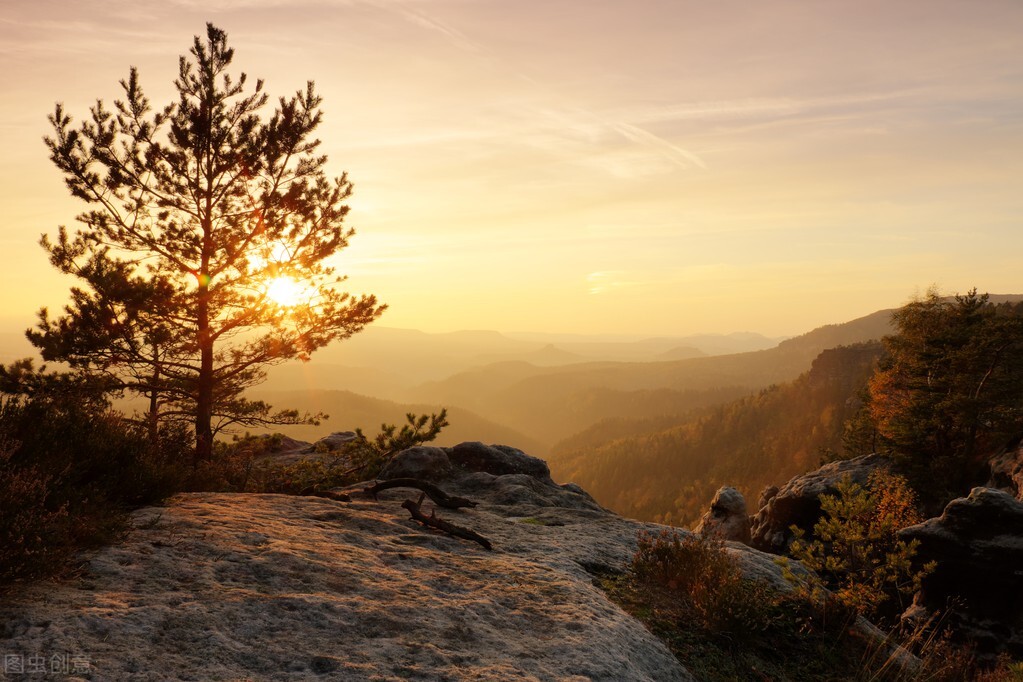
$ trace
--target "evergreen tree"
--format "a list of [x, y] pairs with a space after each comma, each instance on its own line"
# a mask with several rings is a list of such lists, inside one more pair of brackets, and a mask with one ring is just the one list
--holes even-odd
[[[268, 405], [244, 399], [244, 391], [264, 379], [266, 366], [293, 358], [307, 359], [318, 348], [356, 333], [384, 311], [373, 296], [354, 297], [343, 291], [328, 258], [347, 245], [354, 232], [343, 224], [352, 187], [346, 175], [330, 179], [314, 133], [323, 118], [312, 82], [290, 98], [281, 98], [269, 117], [259, 115], [269, 99], [260, 80], [251, 89], [244, 73], [234, 77], [228, 70], [234, 56], [224, 32], [208, 23], [205, 40], [196, 37], [189, 56], [180, 57], [176, 102], [155, 111], [141, 88], [135, 68], [121, 84], [124, 96], [109, 110], [100, 99], [77, 128], [59, 103], [50, 119], [55, 133], [45, 141], [73, 196], [89, 204], [74, 232], [61, 227], [55, 240], [41, 239], [54, 267], [81, 280], [62, 316], [53, 319], [45, 309], [29, 337], [45, 357], [115, 378], [119, 387], [148, 397], [151, 438], [164, 420], [186, 419], [195, 425], [196, 461], [210, 456], [215, 432], [232, 423], [251, 425], [299, 421], [295, 411], [272, 412]], [[279, 294], [282, 288], [292, 293], [289, 301]]]
[[884, 338], [885, 357], [869, 385], [869, 412], [881, 438], [900, 456], [925, 469], [934, 481], [942, 481], [952, 491], [961, 492], [972, 483], [970, 479], [977, 460], [1002, 444], [1023, 426], [1023, 304], [990, 304], [988, 295], [978, 295], [976, 290], [947, 300], [933, 291], [921, 300], [912, 302], [895, 313], [896, 334]]

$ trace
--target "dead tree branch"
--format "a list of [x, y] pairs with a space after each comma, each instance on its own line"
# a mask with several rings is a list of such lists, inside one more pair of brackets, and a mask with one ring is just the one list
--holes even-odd
[[372, 486], [364, 489], [365, 493], [376, 499], [377, 494], [382, 491], [393, 488], [404, 487], [417, 489], [425, 493], [438, 506], [448, 509], [456, 509], [464, 507], [477, 507], [477, 502], [464, 498], [450, 495], [438, 487], [424, 480], [413, 478], [397, 478], [377, 482]]
[[402, 503], [402, 507], [408, 510], [412, 518], [425, 526], [437, 529], [454, 536], [476, 542], [488, 550], [492, 550], [491, 542], [486, 538], [472, 530], [461, 527], [436, 517], [434, 510], [429, 517], [422, 513], [421, 506], [426, 494], [422, 493], [417, 502], [407, 499]]

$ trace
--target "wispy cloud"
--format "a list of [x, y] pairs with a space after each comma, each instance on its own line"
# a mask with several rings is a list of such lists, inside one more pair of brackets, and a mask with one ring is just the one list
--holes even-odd
[[406, 20], [426, 29], [437, 33], [441, 35], [454, 46], [462, 50], [475, 53], [481, 52], [481, 46], [454, 27], [421, 10], [415, 9], [403, 3], [386, 0], [361, 0], [364, 2], [380, 9], [397, 14]]
[[851, 93], [846, 95], [811, 97], [752, 98], [729, 100], [682, 102], [666, 105], [653, 105], [620, 109], [608, 114], [620, 119], [642, 124], [690, 120], [713, 121], [763, 119], [785, 117], [838, 109], [844, 111], [885, 103], [904, 101], [925, 92], [921, 87], [880, 92]]
[[656, 150], [680, 168], [687, 169], [695, 166], [706, 169], [706, 164], [699, 156], [665, 139], [629, 123], [620, 122], [611, 124], [612, 128], [630, 140], [647, 146], [652, 149]]

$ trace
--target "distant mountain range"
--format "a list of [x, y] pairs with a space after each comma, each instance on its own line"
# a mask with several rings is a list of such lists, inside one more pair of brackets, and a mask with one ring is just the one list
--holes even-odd
[[[407, 413], [426, 414], [439, 412], [442, 406], [434, 404], [403, 404], [339, 390], [313, 390], [309, 391], [253, 391], [253, 397], [265, 400], [273, 405], [311, 413], [324, 412], [330, 416], [318, 426], [293, 426], [281, 428], [255, 429], [254, 432], [282, 431], [291, 437], [312, 442], [332, 432], [351, 431], [359, 426], [370, 438], [379, 431], [381, 424], [405, 424]], [[460, 406], [449, 406], [448, 412], [449, 425], [432, 445], [448, 446], [467, 441], [482, 441], [488, 443], [510, 443], [525, 451], [538, 451], [543, 447], [536, 439], [526, 434], [488, 420]]]
[[548, 447], [603, 419], [614, 417], [655, 417], [659, 415], [680, 415], [732, 400], [769, 385], [789, 381], [808, 370], [815, 357], [829, 347], [878, 339], [891, 331], [891, 310], [884, 310], [844, 324], [829, 325], [785, 341], [772, 348], [735, 354], [641, 362], [593, 362], [547, 367], [521, 362], [496, 363], [457, 373], [442, 380], [423, 383], [408, 394], [414, 401], [463, 406], [486, 418], [534, 436]]
[[341, 389], [401, 401], [419, 398], [414, 388], [424, 383], [442, 381], [456, 374], [503, 363], [522, 363], [541, 368], [597, 362], [644, 362], [698, 357], [759, 350], [774, 347], [781, 339], [773, 339], [754, 333], [627, 339], [592, 335], [504, 334], [492, 331], [463, 331], [437, 334], [372, 325], [344, 342], [319, 350], [309, 364], [290, 363], [273, 369], [264, 388], [271, 390], [316, 389]]
[[[889, 310], [844, 324], [825, 327], [781, 342], [753, 333], [652, 338], [622, 338], [570, 335], [506, 334], [490, 331], [468, 331], [440, 334], [372, 326], [347, 341], [320, 350], [308, 364], [295, 362], [271, 368], [268, 381], [253, 392], [277, 405], [330, 413], [333, 420], [320, 427], [290, 427], [282, 430], [295, 437], [314, 438], [328, 430], [376, 429], [381, 421], [401, 422], [406, 411], [435, 411], [445, 405], [451, 413], [450, 438], [510, 443], [544, 457], [553, 444], [610, 417], [647, 418], [685, 415], [739, 398], [763, 386], [792, 379], [807, 369], [822, 348], [879, 337], [888, 331]], [[31, 348], [19, 332], [0, 334], [0, 355], [8, 361], [30, 354]]]

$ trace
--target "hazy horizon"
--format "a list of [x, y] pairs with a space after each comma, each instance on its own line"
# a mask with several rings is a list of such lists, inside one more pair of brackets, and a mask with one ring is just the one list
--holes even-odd
[[131, 64], [139, 67], [142, 85], [156, 106], [169, 101], [178, 60], [208, 20], [225, 29], [236, 52], [233, 69], [266, 81], [270, 95], [289, 95], [312, 78], [323, 96], [324, 123], [318, 132], [333, 176], [347, 170], [355, 186], [350, 222], [359, 233], [335, 261], [353, 293], [371, 292], [390, 305], [380, 324], [436, 332], [469, 329], [650, 336], [753, 331], [777, 338], [897, 306], [936, 283], [943, 291], [1017, 291], [1023, 172], [1019, 43], [1023, 5], [1011, 2], [704, 3], [651, 0], [623, 5], [564, 0], [508, 4], [488, 1], [270, 0], [69, 3], [10, 1], [0, 22], [0, 141], [6, 151], [0, 174], [5, 270], [0, 275], [0, 317], [32, 323], [38, 306], [60, 307], [71, 282], [56, 275], [36, 240], [73, 221], [82, 206], [70, 198], [41, 141], [56, 100], [79, 121], [96, 98], [113, 101]]

